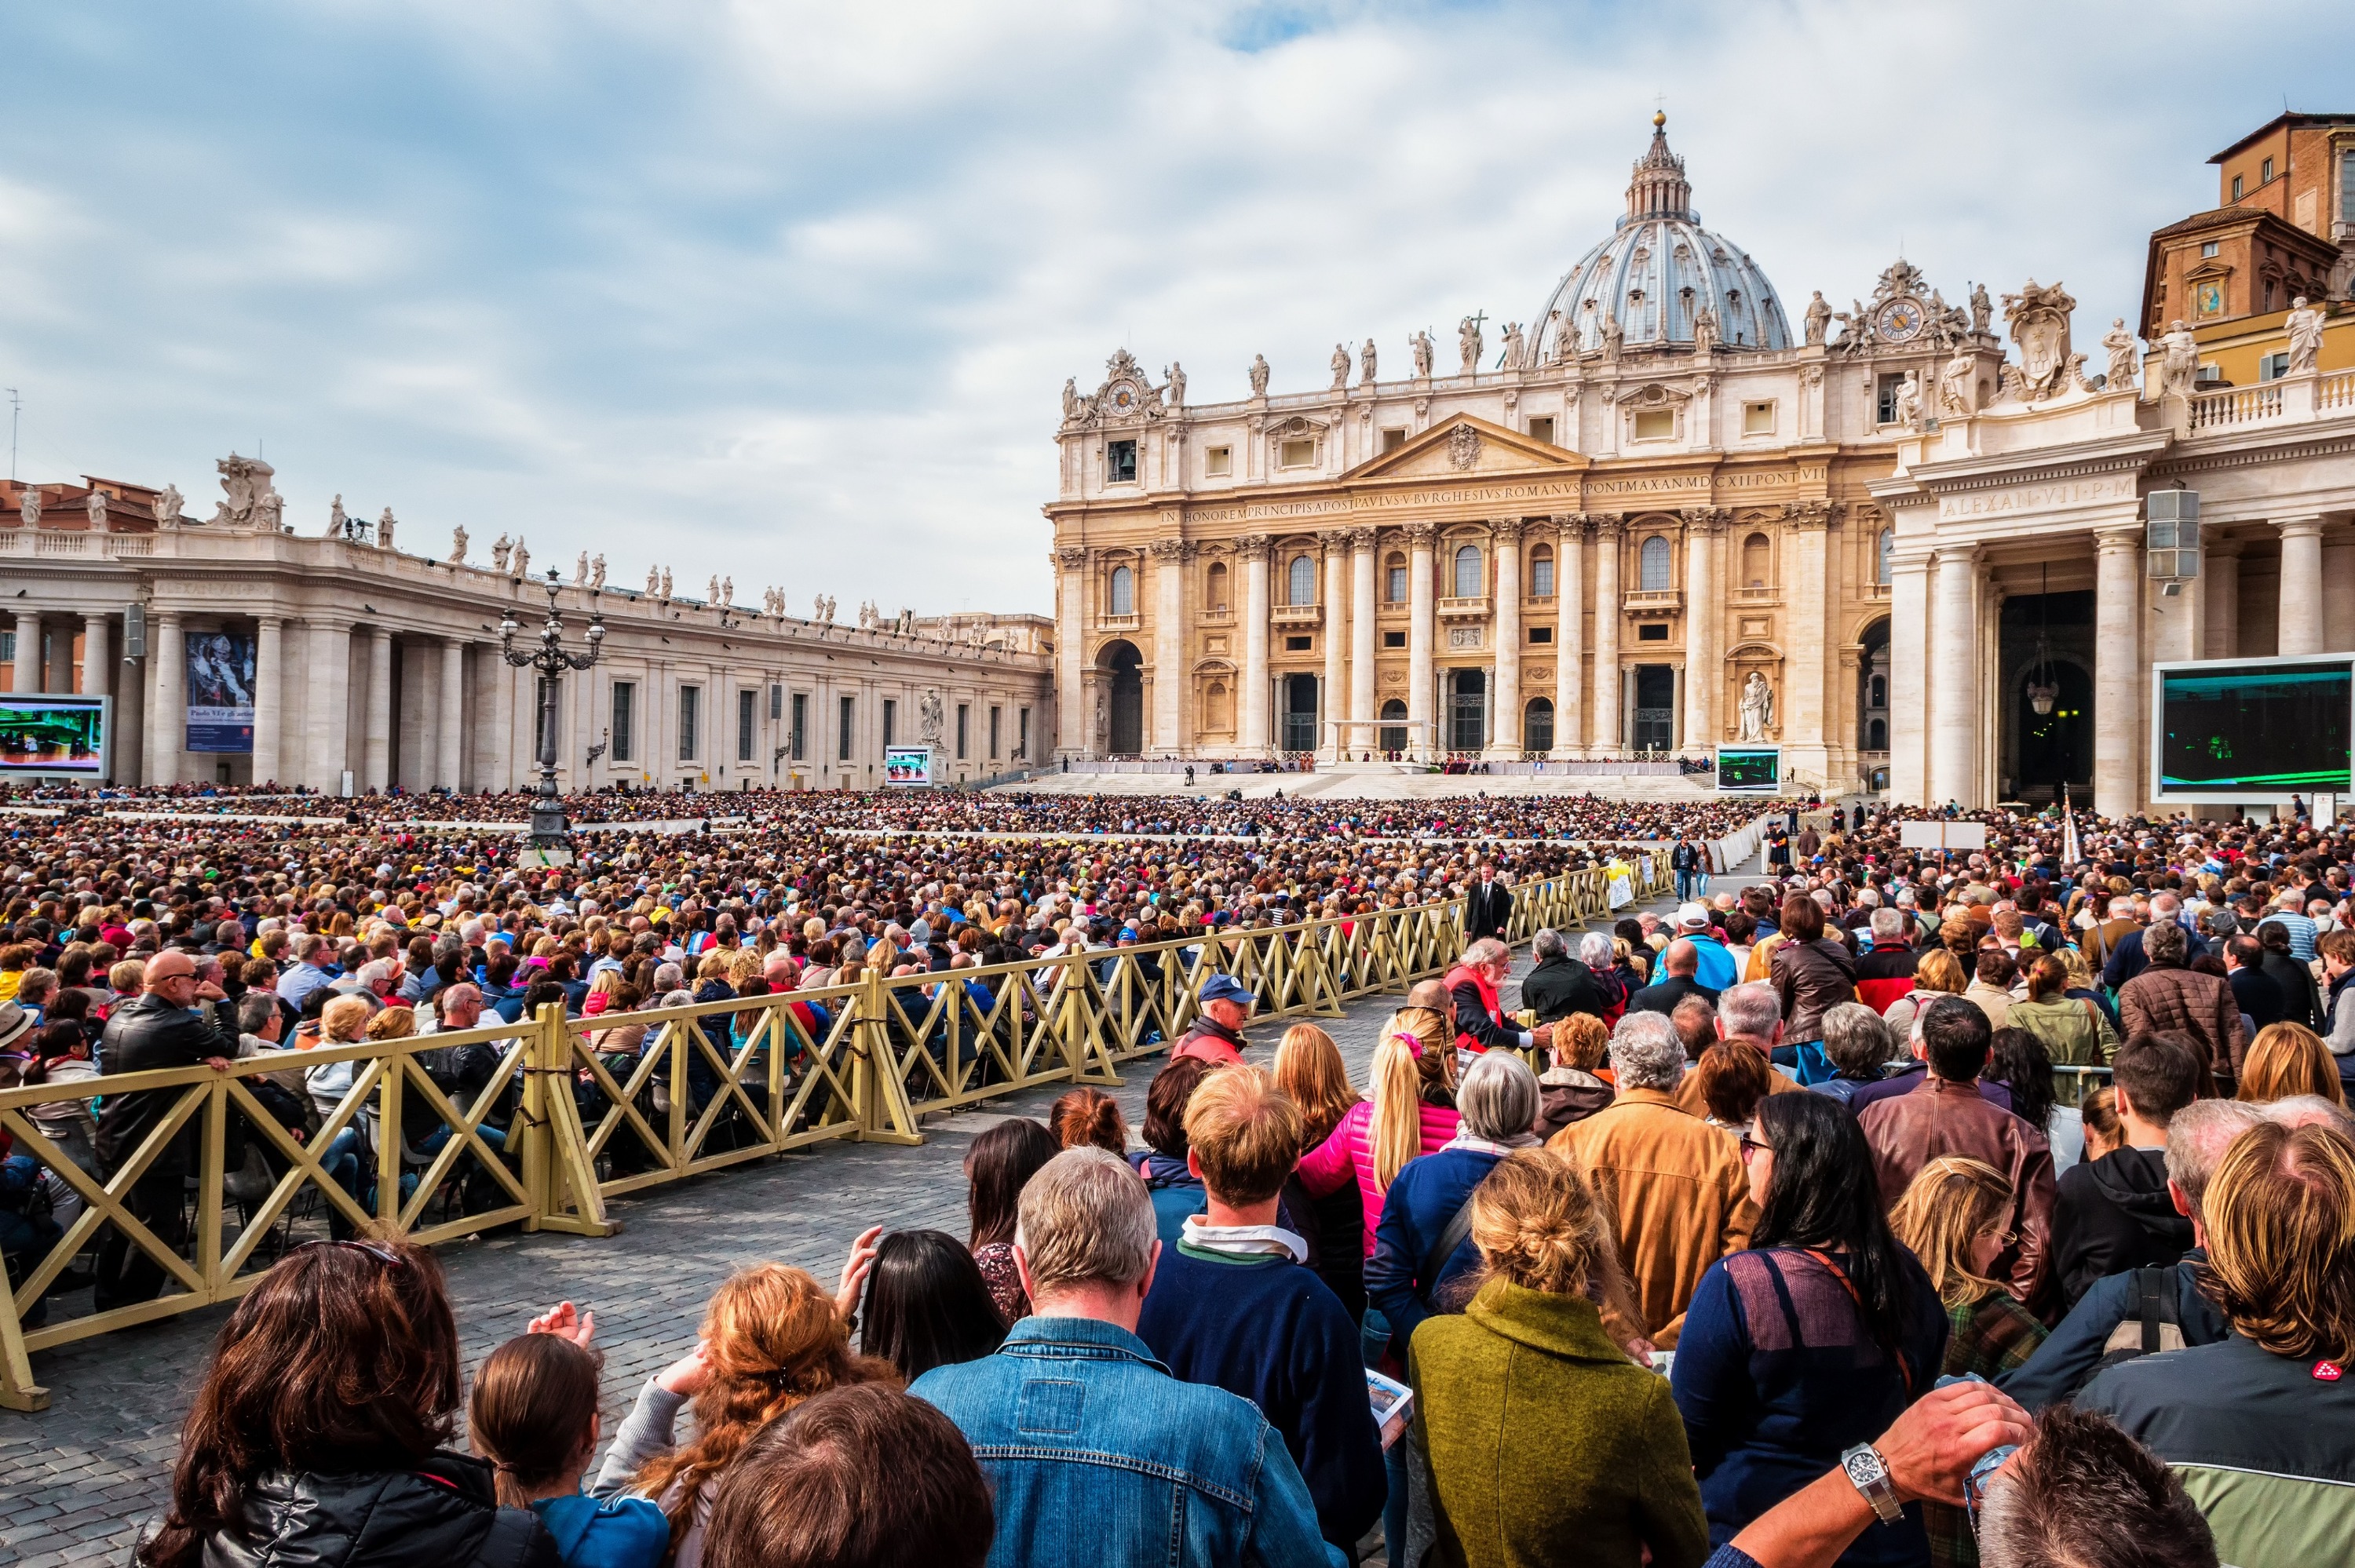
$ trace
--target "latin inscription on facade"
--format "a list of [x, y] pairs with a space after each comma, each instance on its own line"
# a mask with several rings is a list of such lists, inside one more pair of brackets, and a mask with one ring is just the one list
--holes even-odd
[[2124, 474], [1942, 496], [1939, 503], [1940, 521], [1957, 521], [1978, 517], [2005, 516], [2052, 511], [2135, 499], [2137, 482], [2133, 475]]

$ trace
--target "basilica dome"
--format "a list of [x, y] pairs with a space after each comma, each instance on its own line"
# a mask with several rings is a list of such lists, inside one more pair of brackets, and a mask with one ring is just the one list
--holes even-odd
[[1634, 167], [1626, 208], [1612, 234], [1585, 255], [1558, 284], [1535, 319], [1533, 335], [1553, 355], [1565, 322], [1573, 330], [1579, 353], [1604, 352], [1610, 334], [1605, 322], [1617, 323], [1621, 350], [1662, 349], [1692, 350], [1703, 307], [1715, 315], [1715, 342], [1729, 348], [1783, 350], [1792, 338], [1776, 292], [1753, 260], [1734, 243], [1702, 228], [1691, 203], [1682, 159], [1669, 150], [1665, 135], [1665, 114], [1655, 114], [1652, 144]]

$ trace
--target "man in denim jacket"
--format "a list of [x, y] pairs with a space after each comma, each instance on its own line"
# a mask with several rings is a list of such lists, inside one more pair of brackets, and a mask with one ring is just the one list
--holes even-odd
[[944, 1412], [964, 1431], [990, 1481], [998, 1520], [990, 1568], [1124, 1568], [1130, 1564], [1344, 1564], [1345, 1558], [1324, 1542], [1306, 1487], [1281, 1436], [1250, 1401], [1224, 1390], [1176, 1381], [1135, 1331], [1159, 1253], [1154, 1213], [1144, 1185], [1116, 1155], [1085, 1147], [1063, 1152], [1040, 1169], [1022, 1192], [1014, 1255], [1035, 1314], [1018, 1323], [994, 1356], [927, 1372], [910, 1390]]

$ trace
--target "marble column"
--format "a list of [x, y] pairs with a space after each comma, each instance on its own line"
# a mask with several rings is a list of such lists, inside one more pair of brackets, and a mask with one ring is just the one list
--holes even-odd
[[15, 693], [37, 693], [43, 689], [43, 658], [42, 618], [37, 611], [21, 610], [15, 615], [15, 646], [11, 687]]
[[439, 741], [436, 749], [436, 782], [453, 791], [462, 788], [462, 751], [464, 730], [464, 644], [457, 639], [446, 638], [441, 641], [440, 697], [438, 715]]
[[2336, 527], [2327, 537], [2321, 552], [2324, 649], [2332, 652], [2355, 651], [2355, 540], [2344, 527]]
[[2317, 514], [2274, 519], [2282, 539], [2277, 642], [2277, 653], [2284, 657], [2308, 655], [2322, 652], [2325, 645], [2322, 601], [2322, 518]]
[[1789, 530], [1784, 599], [1793, 609], [1785, 620], [1789, 654], [1787, 693], [1778, 694], [1779, 739], [1786, 748], [1797, 747], [1798, 755], [1785, 761], [1786, 773], [1796, 761], [1805, 771], [1824, 777], [1828, 794], [1840, 787], [1828, 777], [1836, 737], [1828, 722], [1826, 699], [1828, 647], [1836, 636], [1827, 621], [1838, 602], [1828, 577], [1829, 507], [1820, 501], [1792, 503], [1784, 509]]
[[1895, 804], [1926, 807], [1932, 804], [1928, 767], [1927, 695], [1930, 558], [1927, 554], [1894, 553], [1891, 563], [1890, 688], [1891, 798]]
[[1556, 661], [1554, 746], [1550, 755], [1561, 759], [1580, 756], [1584, 739], [1582, 638], [1583, 519], [1572, 515], [1554, 518], [1557, 527], [1555, 594], [1556, 625], [1554, 632]]
[[1688, 559], [1686, 574], [1684, 620], [1686, 653], [1685, 711], [1682, 747], [1697, 753], [1709, 751], [1719, 743], [1714, 698], [1723, 681], [1721, 654], [1716, 637], [1720, 609], [1713, 570], [1715, 538], [1721, 525], [1715, 509], [1689, 509], [1686, 512]]
[[2094, 718], [2094, 810], [2106, 816], [2124, 817], [2138, 810], [2144, 794], [2138, 755], [2142, 723], [2140, 696], [2143, 673], [2139, 635], [2143, 528], [2137, 524], [2098, 531]]
[[1185, 578], [1195, 551], [1187, 541], [1166, 538], [1153, 541], [1148, 548], [1155, 564], [1156, 596], [1153, 664], [1153, 726], [1149, 746], [1170, 758], [1186, 755], [1188, 748], [1183, 730], [1183, 697], [1188, 685], [1184, 606]]
[[2202, 545], [2201, 586], [2205, 623], [2205, 654], [2211, 658], [2237, 657], [2239, 598], [2242, 542], [2234, 539], [2218, 539]]
[[306, 673], [307, 704], [304, 721], [304, 780], [324, 793], [333, 795], [340, 791], [344, 756], [341, 701], [346, 683], [333, 679], [333, 673], [349, 658], [349, 625], [323, 618], [309, 624], [309, 652]]
[[252, 781], [259, 786], [281, 778], [284, 709], [283, 620], [265, 615], [258, 620], [256, 648], [256, 682], [251, 765]]
[[186, 726], [185, 641], [177, 614], [157, 612], [148, 616], [152, 694], [146, 729], [145, 759], [142, 783], [175, 783], [180, 779], [185, 750]]
[[85, 614], [83, 618], [84, 632], [79, 691], [84, 695], [103, 695], [112, 692], [113, 681], [110, 618], [105, 612]]
[[[1083, 548], [1065, 547], [1056, 553], [1062, 577], [1058, 596], [1057, 698], [1057, 755], [1078, 759], [1090, 757], [1093, 741], [1087, 732], [1085, 684], [1084, 614], [1085, 568], [1089, 553]], [[829, 725], [836, 723], [836, 715], [828, 715]]]
[[1319, 535], [1324, 550], [1324, 584], [1321, 629], [1325, 656], [1316, 749], [1319, 756], [1329, 760], [1337, 759], [1343, 744], [1343, 731], [1333, 722], [1344, 716], [1348, 685], [1348, 647], [1343, 619], [1348, 597], [1350, 567], [1346, 531], [1335, 530]]
[[1270, 720], [1272, 703], [1270, 656], [1270, 537], [1252, 535], [1238, 541], [1245, 578], [1243, 633], [1245, 646], [1241, 740], [1242, 752], [1251, 757], [1265, 757], [1271, 749]]
[[1523, 523], [1519, 518], [1497, 519], [1492, 525], [1496, 594], [1493, 627], [1496, 642], [1494, 664], [1494, 723], [1488, 753], [1502, 758], [1517, 758], [1522, 749], [1523, 733], [1519, 669], [1522, 639], [1520, 615]]
[[[491, 666], [491, 744], [485, 768], [486, 787], [503, 792], [517, 788], [516, 701], [520, 672], [501, 657]], [[633, 718], [637, 731], [633, 749], [636, 768], [643, 773], [652, 772], [654, 753], [650, 749], [657, 734], [653, 719], [656, 697], [651, 682], [641, 682], [639, 696], [642, 712]], [[811, 725], [814, 736], [824, 715], [812, 715]], [[813, 748], [814, 767], [818, 755]]]
[[1930, 791], [1934, 806], [1955, 800], [1967, 810], [1977, 808], [1977, 768], [1980, 718], [1976, 585], [1978, 549], [1974, 544], [1940, 546], [1936, 562], [1936, 607], [1932, 634], [1931, 686]]
[[1410, 545], [1410, 664], [1408, 705], [1410, 756], [1429, 757], [1444, 744], [1434, 723], [1434, 650], [1435, 617], [1433, 556], [1435, 528], [1429, 523], [1408, 524], [1404, 531]]
[[1596, 517], [1594, 615], [1595, 626], [1591, 701], [1587, 714], [1590, 751], [1596, 754], [1615, 754], [1623, 748], [1620, 653], [1622, 620], [1620, 574], [1625, 523], [1621, 516], [1605, 514]]
[[[1351, 549], [1350, 669], [1348, 717], [1361, 726], [1377, 719], [1376, 667], [1378, 595], [1377, 533], [1370, 526], [1352, 529], [1348, 535]], [[1374, 748], [1379, 737], [1373, 731], [1359, 726], [1351, 731], [1350, 740], [1361, 752]]]
[[369, 630], [362, 770], [357, 788], [383, 790], [390, 786], [390, 747], [393, 723], [392, 700], [393, 641], [389, 629], [378, 626]]

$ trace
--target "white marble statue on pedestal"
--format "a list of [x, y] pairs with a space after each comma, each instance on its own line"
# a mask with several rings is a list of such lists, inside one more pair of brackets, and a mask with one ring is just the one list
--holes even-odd
[[2321, 313], [2311, 308], [2306, 296], [2294, 298], [2291, 309], [2285, 319], [2288, 355], [2287, 374], [2293, 376], [2316, 373], [2323, 336], [2324, 318]]
[[2101, 341], [2108, 355], [2105, 387], [2108, 391], [2133, 390], [2141, 364], [2136, 334], [2127, 329], [2124, 318], [2114, 318], [2113, 326]]
[[1739, 738], [1745, 742], [1763, 742], [1768, 739], [1774, 718], [1774, 699], [1771, 685], [1763, 673], [1753, 670], [1748, 676], [1741, 694], [1739, 712]]
[[2195, 391], [2198, 371], [2199, 343], [2184, 321], [2170, 321], [2169, 331], [2158, 342], [2160, 358], [2158, 395], [2161, 397], [2189, 397]]

